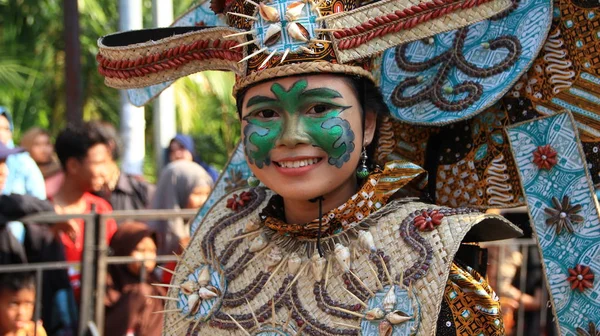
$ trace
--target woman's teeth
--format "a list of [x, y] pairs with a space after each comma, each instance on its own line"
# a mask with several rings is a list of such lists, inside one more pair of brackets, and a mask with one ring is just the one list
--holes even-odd
[[294, 161], [286, 161], [278, 162], [279, 166], [283, 167], [284, 168], [297, 168], [306, 166], [311, 165], [316, 163], [321, 159], [315, 158], [311, 159], [309, 159]]

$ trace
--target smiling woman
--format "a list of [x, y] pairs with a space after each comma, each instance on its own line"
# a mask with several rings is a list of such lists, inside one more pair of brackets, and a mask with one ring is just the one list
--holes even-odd
[[[435, 175], [439, 147], [434, 127], [421, 132], [393, 119], [376, 75], [392, 67], [374, 55], [405, 42], [408, 35], [415, 39], [428, 38], [457, 24], [464, 30], [474, 21], [499, 20], [515, 13], [512, 1], [465, 2], [457, 12], [444, 1], [380, 1], [361, 9], [354, 1], [235, 0], [225, 1], [213, 0], [210, 7], [218, 14], [227, 14], [220, 28], [181, 27], [114, 34], [100, 40], [99, 68], [109, 85], [119, 88], [135, 88], [157, 84], [206, 69], [233, 70], [238, 77], [234, 88], [241, 124], [244, 152], [247, 164], [261, 185], [241, 188], [219, 198], [202, 219], [175, 272], [165, 304], [165, 329], [169, 334], [240, 335], [504, 335], [498, 299], [480, 273], [486, 271], [479, 247], [461, 243], [495, 240], [518, 236], [519, 230], [500, 217], [460, 205], [445, 207], [428, 191], [449, 190], [459, 195], [473, 194], [478, 205], [487, 201], [473, 189], [486, 188], [488, 179], [475, 176], [480, 184], [455, 188]], [[477, 101], [478, 83], [464, 82], [438, 99], [466, 104], [465, 95]], [[407, 79], [404, 92], [413, 92], [426, 79], [418, 77]], [[208, 5], [201, 5], [182, 18], [206, 15]], [[404, 60], [413, 71], [429, 66]], [[431, 181], [420, 164], [430, 166]], [[521, 44], [504, 47], [518, 52]], [[488, 165], [483, 164], [474, 170], [487, 171]], [[474, 172], [460, 171], [466, 179]], [[388, 13], [374, 18], [367, 13]], [[457, 61], [464, 71], [471, 67]]]

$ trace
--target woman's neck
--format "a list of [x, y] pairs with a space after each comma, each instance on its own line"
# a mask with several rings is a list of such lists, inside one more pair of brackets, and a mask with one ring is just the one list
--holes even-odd
[[[286, 222], [292, 224], [300, 224], [307, 223], [319, 217], [319, 206], [318, 201], [288, 199], [283, 198]], [[358, 184], [356, 179], [353, 175], [349, 180], [333, 191], [322, 196], [322, 215], [337, 207], [345, 203], [350, 197], [356, 193]]]

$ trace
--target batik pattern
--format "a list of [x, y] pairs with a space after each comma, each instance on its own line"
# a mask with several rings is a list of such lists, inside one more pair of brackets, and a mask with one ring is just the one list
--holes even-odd
[[384, 53], [381, 74], [381, 88], [386, 103], [396, 118], [409, 123], [427, 125], [442, 125], [469, 118], [486, 109], [503, 96], [511, 85], [529, 66], [540, 50], [551, 23], [552, 2], [548, 0], [542, 1], [520, 1], [517, 8], [506, 15], [486, 20], [470, 26], [446, 33], [439, 34], [428, 40], [418, 41], [388, 50]]
[[[592, 274], [600, 274], [600, 221], [597, 202], [586, 168], [585, 159], [578, 137], [575, 121], [569, 111], [552, 116], [519, 124], [509, 127], [507, 131], [525, 194], [531, 220], [542, 253], [547, 280], [562, 335], [576, 335], [576, 327], [587, 327], [587, 320], [583, 317], [600, 320], [600, 280], [586, 280], [591, 284], [591, 288], [587, 288], [587, 283], [579, 289], [576, 268], [589, 267]], [[545, 146], [555, 151], [557, 160], [555, 165], [542, 166], [539, 161], [534, 161], [534, 152]], [[565, 220], [572, 225], [574, 233], [564, 230], [557, 234], [556, 225], [563, 225]], [[580, 221], [581, 215], [586, 221]]]
[[438, 332], [443, 336], [466, 336], [477, 335], [500, 336], [505, 334], [501, 316], [499, 299], [487, 282], [480, 274], [470, 268], [463, 269], [453, 263], [444, 294], [444, 300], [452, 313], [453, 320], [447, 330], [453, 333], [447, 332], [445, 328], [440, 329], [440, 324], [438, 321]]
[[383, 125], [380, 135], [380, 142], [376, 156], [381, 161], [403, 158], [427, 168], [429, 175], [429, 192], [435, 199], [436, 204], [453, 207], [466, 206], [478, 208], [494, 207], [499, 208], [518, 206], [524, 202], [514, 162], [503, 129], [515, 120], [522, 120], [534, 117], [534, 113], [517, 114], [516, 110], [525, 110], [522, 105], [513, 106], [514, 102], [500, 102], [471, 119], [442, 127], [417, 126], [395, 121], [388, 121], [388, 125]]

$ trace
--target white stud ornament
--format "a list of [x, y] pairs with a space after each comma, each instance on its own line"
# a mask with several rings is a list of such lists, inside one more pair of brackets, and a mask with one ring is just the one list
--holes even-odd
[[180, 285], [180, 289], [183, 294], [187, 295], [191, 295], [197, 288], [197, 287], [196, 283], [190, 280], [188, 280], [186, 281]]
[[321, 258], [318, 254], [314, 254], [311, 261], [311, 270], [316, 281], [321, 281], [322, 277], [323, 271], [326, 265], [326, 259], [322, 257]]
[[260, 221], [256, 219], [251, 219], [246, 222], [244, 232], [247, 233], [255, 231], [259, 229], [260, 227]]
[[218, 295], [217, 293], [212, 291], [205, 287], [203, 287], [199, 289], [198, 292], [199, 297], [205, 300], [217, 297]]
[[281, 262], [283, 256], [281, 251], [278, 247], [274, 246], [269, 252], [266, 257], [265, 262], [266, 265], [269, 270], [278, 265], [280, 261]]
[[274, 23], [269, 26], [265, 34], [264, 44], [268, 46], [274, 45], [281, 37], [281, 32], [282, 28], [281, 23]]
[[364, 249], [368, 251], [374, 252], [376, 251], [376, 247], [374, 241], [373, 235], [369, 231], [361, 230], [358, 234], [358, 238], [360, 246]]
[[259, 3], [259, 12], [261, 17], [266, 21], [273, 22], [277, 22], [280, 20], [280, 16], [278, 11], [276, 8], [266, 5], [263, 3]]
[[302, 14], [303, 9], [305, 5], [305, 3], [301, 1], [297, 1], [288, 5], [286, 9], [286, 19], [289, 21], [294, 21], [299, 19]]
[[307, 29], [299, 23], [295, 22], [291, 22], [287, 24], [286, 29], [289, 35], [289, 36], [298, 41], [304, 42], [308, 42], [310, 38], [310, 35]]
[[288, 273], [291, 275], [295, 275], [301, 267], [302, 261], [298, 254], [294, 252], [290, 256], [287, 262], [288, 269]]
[[249, 249], [250, 252], [257, 252], [263, 249], [268, 245], [268, 241], [264, 235], [259, 235], [252, 241], [250, 246]]
[[205, 266], [201, 271], [198, 277], [198, 284], [200, 287], [204, 287], [205, 286], [209, 283], [210, 279], [210, 271], [208, 266]]
[[342, 268], [344, 272], [348, 272], [350, 269], [350, 253], [349, 248], [339, 243], [337, 243], [336, 245], [335, 243], [334, 253], [335, 257], [341, 268]]
[[194, 315], [199, 311], [201, 300], [199, 295], [195, 293], [188, 296], [188, 305], [189, 313], [190, 315]]
[[397, 299], [395, 293], [395, 285], [392, 285], [387, 293], [384, 298], [383, 303], [383, 307], [386, 312], [388, 312], [392, 311], [395, 307]]
[[373, 308], [369, 310], [365, 313], [365, 317], [366, 319], [371, 321], [374, 320], [382, 319], [385, 315], [385, 313], [382, 309], [377, 307], [378, 308]]
[[403, 323], [412, 319], [412, 316], [409, 316], [405, 313], [401, 311], [397, 310], [392, 312], [391, 312], [386, 315], [386, 320], [387, 320], [393, 325], [399, 324]]

